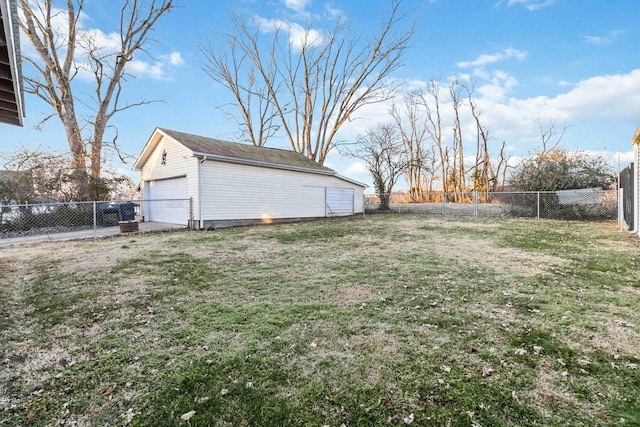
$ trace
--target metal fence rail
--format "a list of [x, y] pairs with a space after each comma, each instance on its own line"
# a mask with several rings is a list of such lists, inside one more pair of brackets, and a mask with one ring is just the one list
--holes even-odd
[[[615, 220], [618, 216], [617, 190], [583, 189], [585, 190], [568, 190], [548, 192], [476, 192], [454, 193], [433, 192], [421, 194], [419, 198], [405, 193], [396, 193], [390, 194], [390, 211], [438, 215], [485, 216], [570, 220]], [[374, 212], [380, 208], [380, 198], [374, 195], [365, 195], [365, 204], [368, 212]]]
[[172, 199], [170, 200], [130, 200], [108, 201], [74, 202], [63, 202], [28, 204], [0, 204], [0, 239], [7, 238], [60, 233], [93, 229], [94, 233], [100, 229], [111, 227], [128, 227], [127, 223], [144, 221], [144, 205], [156, 203], [171, 204], [182, 207], [176, 211], [176, 215], [184, 217], [184, 223], [187, 224], [191, 218], [191, 199]]

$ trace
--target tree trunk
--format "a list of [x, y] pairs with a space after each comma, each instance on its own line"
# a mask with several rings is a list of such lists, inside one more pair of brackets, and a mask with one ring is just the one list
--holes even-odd
[[382, 211], [386, 211], [389, 210], [390, 198], [390, 194], [386, 193], [384, 194], [379, 194], [380, 204], [378, 209]]
[[[72, 175], [74, 183], [74, 199], [78, 201], [86, 200], [88, 196], [88, 183], [86, 167], [86, 151], [80, 130], [73, 111], [72, 103], [66, 114], [60, 116], [65, 130], [70, 149], [71, 157], [71, 161]], [[65, 102], [65, 106], [70, 104]]]

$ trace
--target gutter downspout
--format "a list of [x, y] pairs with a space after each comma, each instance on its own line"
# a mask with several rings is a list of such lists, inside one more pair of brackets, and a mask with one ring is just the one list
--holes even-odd
[[202, 181], [203, 183], [202, 172], [202, 164], [207, 160], [207, 156], [205, 154], [198, 164], [198, 209], [199, 215], [198, 222], [199, 220], [199, 225], [198, 229], [204, 229], [203, 214], [203, 205], [202, 200], [203, 192], [203, 188]]

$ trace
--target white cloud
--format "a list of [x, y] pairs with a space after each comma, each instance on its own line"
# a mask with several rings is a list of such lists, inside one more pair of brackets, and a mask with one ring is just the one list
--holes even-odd
[[480, 93], [484, 99], [488, 99], [496, 101], [500, 101], [506, 98], [506, 95], [510, 92], [512, 88], [516, 86], [518, 82], [514, 77], [502, 71], [495, 71], [489, 83], [483, 85], [478, 88], [478, 93]]
[[489, 54], [483, 54], [479, 56], [474, 60], [470, 61], [464, 61], [456, 63], [457, 67], [462, 68], [481, 67], [488, 64], [511, 58], [515, 58], [521, 60], [527, 57], [527, 52], [523, 52], [513, 48], [508, 48], [500, 52]]
[[137, 77], [148, 77], [152, 78], [156, 80], [162, 80], [165, 76], [165, 68], [164, 63], [157, 61], [152, 63], [138, 60], [133, 60], [128, 62], [126, 67], [127, 67], [128, 72], [132, 74]]
[[344, 17], [344, 12], [343, 10], [331, 7], [328, 3], [325, 6], [325, 11], [328, 17], [334, 19], [340, 18]]
[[614, 153], [606, 152], [607, 155], [613, 154], [613, 157], [611, 159], [612, 163], [617, 166], [619, 162], [621, 168], [623, 168], [630, 164], [634, 162], [634, 150], [623, 152], [618, 152]]
[[604, 36], [599, 36], [587, 35], [583, 36], [584, 40], [591, 44], [598, 45], [607, 45], [613, 43], [619, 35], [624, 32], [620, 30], [615, 30], [611, 31]]
[[306, 8], [310, 3], [312, 1], [308, 0], [283, 0], [284, 5], [288, 8], [297, 12], [300, 13], [304, 12]]
[[640, 68], [625, 74], [621, 74], [598, 76], [581, 81], [570, 91], [550, 100], [550, 102], [558, 108], [569, 113], [569, 118], [586, 119], [636, 119], [640, 114]]
[[555, 0], [508, 0], [508, 6], [521, 5], [530, 11], [538, 10], [552, 5], [555, 3]]
[[283, 31], [288, 33], [290, 43], [297, 48], [301, 48], [303, 44], [309, 46], [323, 43], [324, 39], [322, 32], [311, 28], [306, 28], [296, 23], [277, 19], [270, 19], [259, 16], [255, 16], [254, 19], [259, 29], [264, 32], [274, 32]]
[[180, 53], [178, 52], [172, 52], [169, 56], [169, 63], [172, 65], [176, 66], [183, 65], [184, 61]]
[[368, 176], [369, 175], [369, 171], [365, 162], [358, 161], [351, 164], [345, 169], [345, 173], [347, 176], [360, 175]]

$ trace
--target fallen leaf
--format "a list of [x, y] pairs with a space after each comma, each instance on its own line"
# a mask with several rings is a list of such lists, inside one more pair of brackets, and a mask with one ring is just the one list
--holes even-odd
[[224, 388], [221, 391], [221, 395], [223, 396], [229, 393], [228, 389]]
[[527, 350], [526, 350], [522, 348], [519, 348], [515, 350], [514, 354], [517, 355], [522, 356], [527, 354]]
[[137, 414], [133, 412], [133, 408], [129, 408], [126, 413], [121, 414], [121, 417], [124, 418], [124, 423], [127, 424], [131, 423], [133, 419], [133, 417]]
[[449, 373], [451, 372], [451, 367], [445, 365], [441, 365], [441, 368], [444, 372]]
[[539, 355], [543, 353], [544, 353], [544, 348], [540, 346], [533, 346], [533, 351], [535, 355]]
[[482, 376], [485, 377], [490, 376], [494, 373], [494, 369], [493, 369], [490, 367], [483, 367], [482, 370]]
[[196, 412], [193, 410], [192, 410], [188, 412], [183, 414], [184, 415], [180, 416], [180, 419], [184, 421], [188, 421]]
[[414, 419], [414, 414], [412, 413], [408, 416], [403, 418], [404, 423], [408, 425], [413, 423]]
[[583, 358], [583, 359], [578, 360], [578, 363], [583, 366], [591, 365], [592, 362], [587, 358]]
[[107, 395], [111, 394], [113, 392], [114, 388], [113, 386], [106, 386], [100, 390], [100, 394], [104, 396]]

